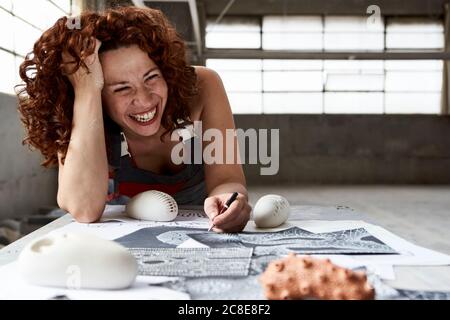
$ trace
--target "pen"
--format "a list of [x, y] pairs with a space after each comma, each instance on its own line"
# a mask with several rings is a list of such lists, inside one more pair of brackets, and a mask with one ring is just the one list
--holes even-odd
[[[218, 215], [219, 215], [226, 211], [232, 203], [233, 202], [235, 201], [238, 195], [238, 192], [234, 192], [231, 196], [226, 202], [224, 206], [221, 210]], [[207, 230], [209, 231], [213, 230], [211, 229], [215, 226], [214, 224]]]

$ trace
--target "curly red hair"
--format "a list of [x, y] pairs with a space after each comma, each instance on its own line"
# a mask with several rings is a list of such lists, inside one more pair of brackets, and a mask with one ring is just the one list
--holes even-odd
[[87, 11], [80, 15], [80, 29], [67, 27], [68, 17], [62, 17], [35, 42], [33, 49], [25, 58], [24, 62], [20, 65], [20, 76], [24, 83], [17, 86], [21, 89], [16, 91], [19, 101], [19, 112], [27, 133], [22, 143], [40, 150], [44, 157], [43, 166], [49, 167], [58, 163], [58, 152], [63, 155], [62, 159], [64, 162], [71, 134], [74, 98], [73, 88], [63, 71], [62, 52], [67, 50], [75, 59], [76, 63], [71, 73], [81, 67], [85, 68], [84, 59], [95, 51], [95, 37], [103, 43], [99, 52], [136, 44], [145, 51], [160, 69], [168, 85], [168, 99], [161, 123], [168, 133], [182, 126], [178, 121], [180, 119], [189, 122], [189, 104], [198, 91], [195, 69], [187, 63], [186, 48], [184, 42], [162, 12], [155, 9], [128, 6], [111, 8], [99, 13]]

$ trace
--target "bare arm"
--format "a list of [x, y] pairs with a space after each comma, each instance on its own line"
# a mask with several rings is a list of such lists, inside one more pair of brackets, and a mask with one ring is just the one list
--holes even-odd
[[61, 163], [61, 154], [58, 154], [59, 162], [58, 188], [57, 201], [59, 206], [73, 215], [77, 221], [86, 223], [98, 220], [101, 216], [104, 210], [108, 185], [108, 167], [105, 142], [101, 98], [102, 81], [103, 77], [97, 53], [100, 44], [98, 41], [96, 51], [89, 66], [91, 73], [87, 74], [83, 69], [68, 77], [74, 87], [75, 94], [72, 129], [71, 136], [64, 164]]
[[[203, 131], [213, 128], [219, 130], [224, 138], [223, 149], [223, 163], [206, 164], [205, 169], [205, 179], [208, 195], [204, 207], [205, 211], [215, 225], [214, 230], [218, 232], [233, 232], [240, 231], [244, 228], [250, 217], [251, 208], [248, 203], [248, 195], [245, 178], [241, 164], [237, 162], [238, 144], [235, 135], [232, 142], [227, 149], [226, 138], [226, 130], [230, 129], [234, 131], [235, 127], [231, 110], [226, 93], [219, 75], [215, 72], [206, 68], [199, 68], [199, 73], [202, 83], [201, 89], [202, 93], [203, 108], [201, 116]], [[236, 200], [225, 213], [218, 215], [218, 213], [233, 192], [238, 192], [239, 194]], [[226, 153], [231, 153], [235, 155], [232, 164], [225, 163]], [[209, 145], [207, 141], [204, 146]]]

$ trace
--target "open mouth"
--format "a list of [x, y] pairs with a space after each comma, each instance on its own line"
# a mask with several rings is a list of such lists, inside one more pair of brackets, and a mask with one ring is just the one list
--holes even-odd
[[157, 112], [157, 107], [156, 107], [151, 110], [139, 113], [133, 114], [129, 114], [128, 116], [132, 119], [140, 124], [149, 124], [152, 120], [156, 118]]

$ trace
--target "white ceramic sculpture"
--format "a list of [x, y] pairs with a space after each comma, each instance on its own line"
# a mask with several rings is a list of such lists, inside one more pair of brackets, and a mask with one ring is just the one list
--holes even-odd
[[21, 252], [18, 259], [18, 265], [21, 276], [29, 283], [35, 285], [62, 287], [69, 289], [121, 289], [129, 287], [135, 280], [138, 270], [138, 266], [135, 258], [127, 249], [116, 242], [99, 238], [89, 234], [79, 233], [61, 233], [47, 235], [31, 242]]
[[175, 219], [178, 213], [178, 207], [176, 201], [169, 195], [163, 192], [153, 190], [147, 191], [138, 194], [131, 199], [126, 206], [126, 214], [130, 217], [135, 219], [157, 221], [163, 222], [167, 221], [171, 221]]
[[253, 218], [257, 226], [261, 228], [269, 228], [276, 227], [284, 223], [288, 219], [290, 207], [288, 201], [282, 196], [273, 194], [269, 194], [262, 197], [257, 201], [254, 207], [253, 212]]

